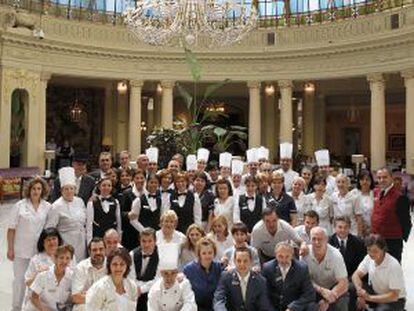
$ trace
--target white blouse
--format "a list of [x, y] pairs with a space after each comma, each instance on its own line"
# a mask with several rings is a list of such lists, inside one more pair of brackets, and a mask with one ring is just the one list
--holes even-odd
[[355, 214], [357, 215], [361, 215], [364, 222], [368, 230], [368, 232], [371, 226], [371, 218], [374, 206], [374, 195], [372, 189], [369, 194], [362, 194], [358, 189], [358, 192], [356, 192], [356, 199]]
[[[48, 310], [58, 310], [58, 305], [61, 309], [65, 306], [70, 306], [71, 292], [71, 283], [72, 273], [71, 269], [67, 268], [64, 277], [58, 283], [54, 271], [55, 267], [56, 266], [52, 265], [49, 270], [39, 273], [30, 287], [30, 291], [34, 292], [40, 296], [40, 300], [43, 304], [47, 306]], [[27, 300], [25, 305], [22, 310], [25, 311], [34, 311], [38, 309], [32, 304], [31, 300]]]
[[349, 217], [351, 221], [351, 225], [350, 232], [355, 235], [359, 234], [358, 233], [357, 229], [356, 216], [355, 218], [356, 212], [355, 208], [356, 206], [356, 196], [352, 192], [348, 192], [344, 197], [340, 195], [339, 191], [335, 191], [331, 197], [333, 205], [333, 214], [334, 218], [340, 216], [345, 216]]
[[37, 243], [41, 233], [45, 225], [48, 212], [51, 208], [51, 204], [44, 200], [41, 200], [37, 210], [35, 210], [30, 200], [31, 199], [22, 199], [16, 203], [13, 209], [8, 228], [15, 230], [14, 247], [15, 257], [29, 259], [37, 253]]
[[216, 235], [212, 232], [210, 232], [207, 236], [215, 242], [217, 248], [217, 252], [215, 258], [216, 260], [220, 261], [222, 257], [226, 256], [225, 255], [225, 252], [226, 250], [234, 245], [234, 241], [232, 235], [229, 233], [224, 241], [218, 241]]
[[309, 209], [310, 204], [308, 203], [309, 199], [307, 195], [305, 195], [302, 191], [299, 195], [297, 199], [294, 197], [293, 197], [292, 192], [288, 192], [287, 194], [293, 198], [297, 210], [297, 215], [298, 225], [304, 224], [303, 223], [304, 219], [304, 215]]
[[327, 230], [328, 235], [332, 235], [332, 225], [331, 220], [333, 216], [332, 203], [331, 199], [329, 195], [325, 193], [320, 201], [319, 202], [316, 198], [315, 193], [312, 193], [308, 195], [307, 196], [309, 204], [309, 210], [313, 210], [318, 213], [319, 217], [319, 225]]
[[234, 200], [232, 196], [229, 196], [226, 200], [225, 202], [221, 203], [219, 199], [217, 197], [214, 201], [214, 208], [213, 213], [215, 217], [222, 215], [226, 218], [228, 224], [228, 228], [231, 228], [233, 224], [233, 219], [235, 204]]
[[111, 275], [107, 275], [98, 281], [87, 291], [86, 298], [86, 311], [99, 311], [103, 310], [108, 311], [136, 311], [137, 295], [137, 288], [134, 282], [127, 278], [123, 278], [123, 285], [125, 292], [119, 299]]

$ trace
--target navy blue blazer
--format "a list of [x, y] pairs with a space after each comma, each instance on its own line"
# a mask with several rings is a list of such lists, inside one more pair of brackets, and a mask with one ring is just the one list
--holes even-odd
[[276, 259], [274, 259], [266, 263], [265, 263], [262, 270], [262, 274], [266, 280], [269, 299], [276, 311], [281, 310], [285, 311], [288, 308], [293, 311], [317, 310], [315, 302], [316, 296], [310, 277], [307, 264], [296, 259], [292, 259], [292, 263], [284, 281], [283, 282], [282, 274]]
[[214, 295], [213, 305], [214, 311], [274, 311], [268, 299], [266, 284], [266, 280], [258, 273], [251, 271], [246, 291], [246, 302], [243, 301], [239, 278], [235, 269], [227, 272], [223, 272], [217, 289]]

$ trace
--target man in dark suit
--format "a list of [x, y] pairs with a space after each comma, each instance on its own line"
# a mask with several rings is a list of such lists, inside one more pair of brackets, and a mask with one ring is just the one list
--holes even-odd
[[140, 234], [140, 246], [131, 251], [130, 253], [132, 260], [132, 264], [129, 277], [135, 281], [138, 288], [139, 296], [136, 309], [138, 311], [147, 311], [148, 292], [153, 284], [154, 284], [159, 261], [158, 251], [156, 245], [156, 239], [155, 230], [151, 228], [145, 228]]
[[[335, 233], [331, 236], [329, 240], [329, 244], [333, 246], [339, 250], [343, 256], [348, 274], [349, 281], [356, 270], [364, 258], [366, 254], [366, 248], [363, 241], [356, 236], [350, 233], [351, 222], [349, 218], [345, 216], [338, 216], [334, 220]], [[355, 288], [351, 281], [349, 284], [349, 311], [356, 310], [356, 303], [357, 297]]]
[[273, 309], [268, 299], [266, 284], [266, 280], [259, 274], [251, 270], [252, 258], [252, 253], [248, 248], [244, 247], [240, 248], [237, 248], [234, 253], [234, 260], [236, 268], [222, 274], [219, 285], [214, 295], [213, 305], [214, 311], [272, 311]]
[[319, 309], [315, 302], [316, 296], [312, 283], [310, 279], [310, 275], [306, 264], [293, 258], [294, 254], [294, 249], [292, 245], [287, 242], [279, 242], [275, 248], [275, 256], [276, 258], [264, 264], [262, 274], [265, 278], [267, 282], [267, 291], [271, 302], [275, 311], [315, 311]]
[[97, 182], [104, 178], [105, 176], [109, 171], [112, 167], [112, 155], [108, 152], [105, 151], [100, 153], [98, 162], [99, 166], [99, 169], [95, 170], [94, 171], [90, 173], [90, 176], [94, 178], [95, 182]]
[[[87, 174], [86, 164], [88, 160], [88, 155], [83, 153], [75, 153], [72, 162], [72, 167], [74, 168], [76, 180], [76, 186], [75, 195], [79, 197], [83, 200], [86, 206], [92, 194], [95, 187], [95, 181], [92, 177]], [[61, 196], [60, 187], [60, 181], [58, 177], [57, 177], [54, 182], [53, 190], [51, 194], [51, 202], [53, 202]]]

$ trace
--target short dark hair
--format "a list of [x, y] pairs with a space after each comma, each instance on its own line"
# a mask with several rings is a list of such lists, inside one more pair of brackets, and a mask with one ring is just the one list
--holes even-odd
[[312, 210], [310, 210], [304, 213], [304, 218], [307, 217], [312, 218], [316, 218], [316, 219], [319, 224], [319, 215], [316, 211]]
[[194, 175], [194, 180], [198, 178], [202, 179], [206, 182], [206, 186], [207, 186], [208, 180], [207, 176], [205, 172], [197, 171]]
[[156, 232], [153, 228], [149, 227], [146, 228], [144, 228], [139, 234], [140, 239], [143, 236], [152, 236], [156, 242]]
[[215, 194], [217, 198], [218, 196], [218, 185], [223, 184], [227, 186], [229, 194], [229, 196], [232, 196], [233, 194], [232, 188], [231, 184], [229, 180], [225, 178], [221, 178], [223, 179], [219, 179], [216, 183], [216, 187], [215, 192], [216, 192]]
[[123, 276], [125, 278], [128, 276], [132, 262], [131, 257], [128, 252], [125, 248], [120, 248], [113, 250], [108, 254], [107, 259], [107, 274], [110, 275], [111, 273], [111, 263], [115, 257], [120, 257], [125, 263], [127, 267], [127, 268]]
[[275, 209], [271, 207], [266, 207], [262, 212], [262, 219], [266, 218], [265, 217], [270, 215], [274, 213], [278, 216], [278, 214], [276, 210], [277, 209]]
[[241, 253], [246, 252], [248, 253], [251, 260], [252, 260], [253, 256], [251, 250], [247, 247], [239, 247], [235, 249], [234, 254], [234, 259], [236, 258], [237, 254], [237, 253]]
[[350, 228], [351, 224], [351, 219], [347, 216], [338, 216], [334, 218], [334, 224], [336, 227], [337, 222], [343, 222], [347, 223]]
[[371, 171], [366, 169], [362, 169], [364, 170], [361, 170], [358, 176], [358, 178], [357, 189], [361, 190], [360, 181], [365, 178], [367, 178], [371, 181], [370, 185], [370, 189], [373, 190], [375, 187], [375, 182]]
[[104, 245], [105, 247], [105, 244], [103, 240], [103, 238], [99, 237], [93, 237], [90, 242], [89, 242], [87, 246], [88, 252], [89, 254], [90, 252], [92, 243], [98, 243], [102, 242]]
[[257, 186], [258, 184], [258, 179], [254, 176], [250, 175], [246, 177], [244, 181], [245, 186], [247, 183], [252, 182]]
[[313, 186], [321, 184], [327, 185], [327, 182], [325, 177], [319, 174], [317, 174], [314, 178], [313, 182]]
[[365, 246], [368, 248], [374, 246], [376, 246], [385, 252], [388, 250], [387, 245], [385, 239], [380, 236], [381, 235], [374, 234], [370, 234], [369, 236], [365, 238]]
[[159, 182], [157, 183], [160, 183], [160, 177], [157, 175], [153, 173], [152, 173], [148, 174], [148, 175], [146, 179], [146, 182], [151, 181], [149, 180], [155, 179]]
[[231, 234], [233, 235], [237, 232], [241, 232], [246, 234], [247, 236], [248, 232], [248, 229], [246, 225], [242, 222], [236, 222], [238, 223], [234, 223], [231, 229]]
[[63, 240], [62, 240], [61, 236], [58, 231], [55, 227], [51, 227], [43, 229], [38, 240], [37, 247], [38, 252], [41, 253], [45, 251], [44, 244], [44, 242], [47, 238], [52, 237], [57, 237], [58, 239], [58, 244], [59, 246], [63, 244]]

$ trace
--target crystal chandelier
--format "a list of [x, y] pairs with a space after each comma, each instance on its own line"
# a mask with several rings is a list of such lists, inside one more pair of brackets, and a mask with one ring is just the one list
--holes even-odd
[[246, 4], [244, 0], [137, 0], [135, 7], [127, 9], [124, 14], [126, 27], [140, 40], [152, 45], [177, 45], [179, 44], [187, 46], [203, 45], [212, 46], [226, 46], [240, 41], [250, 32], [256, 28], [258, 20], [258, 13], [255, 4]]

